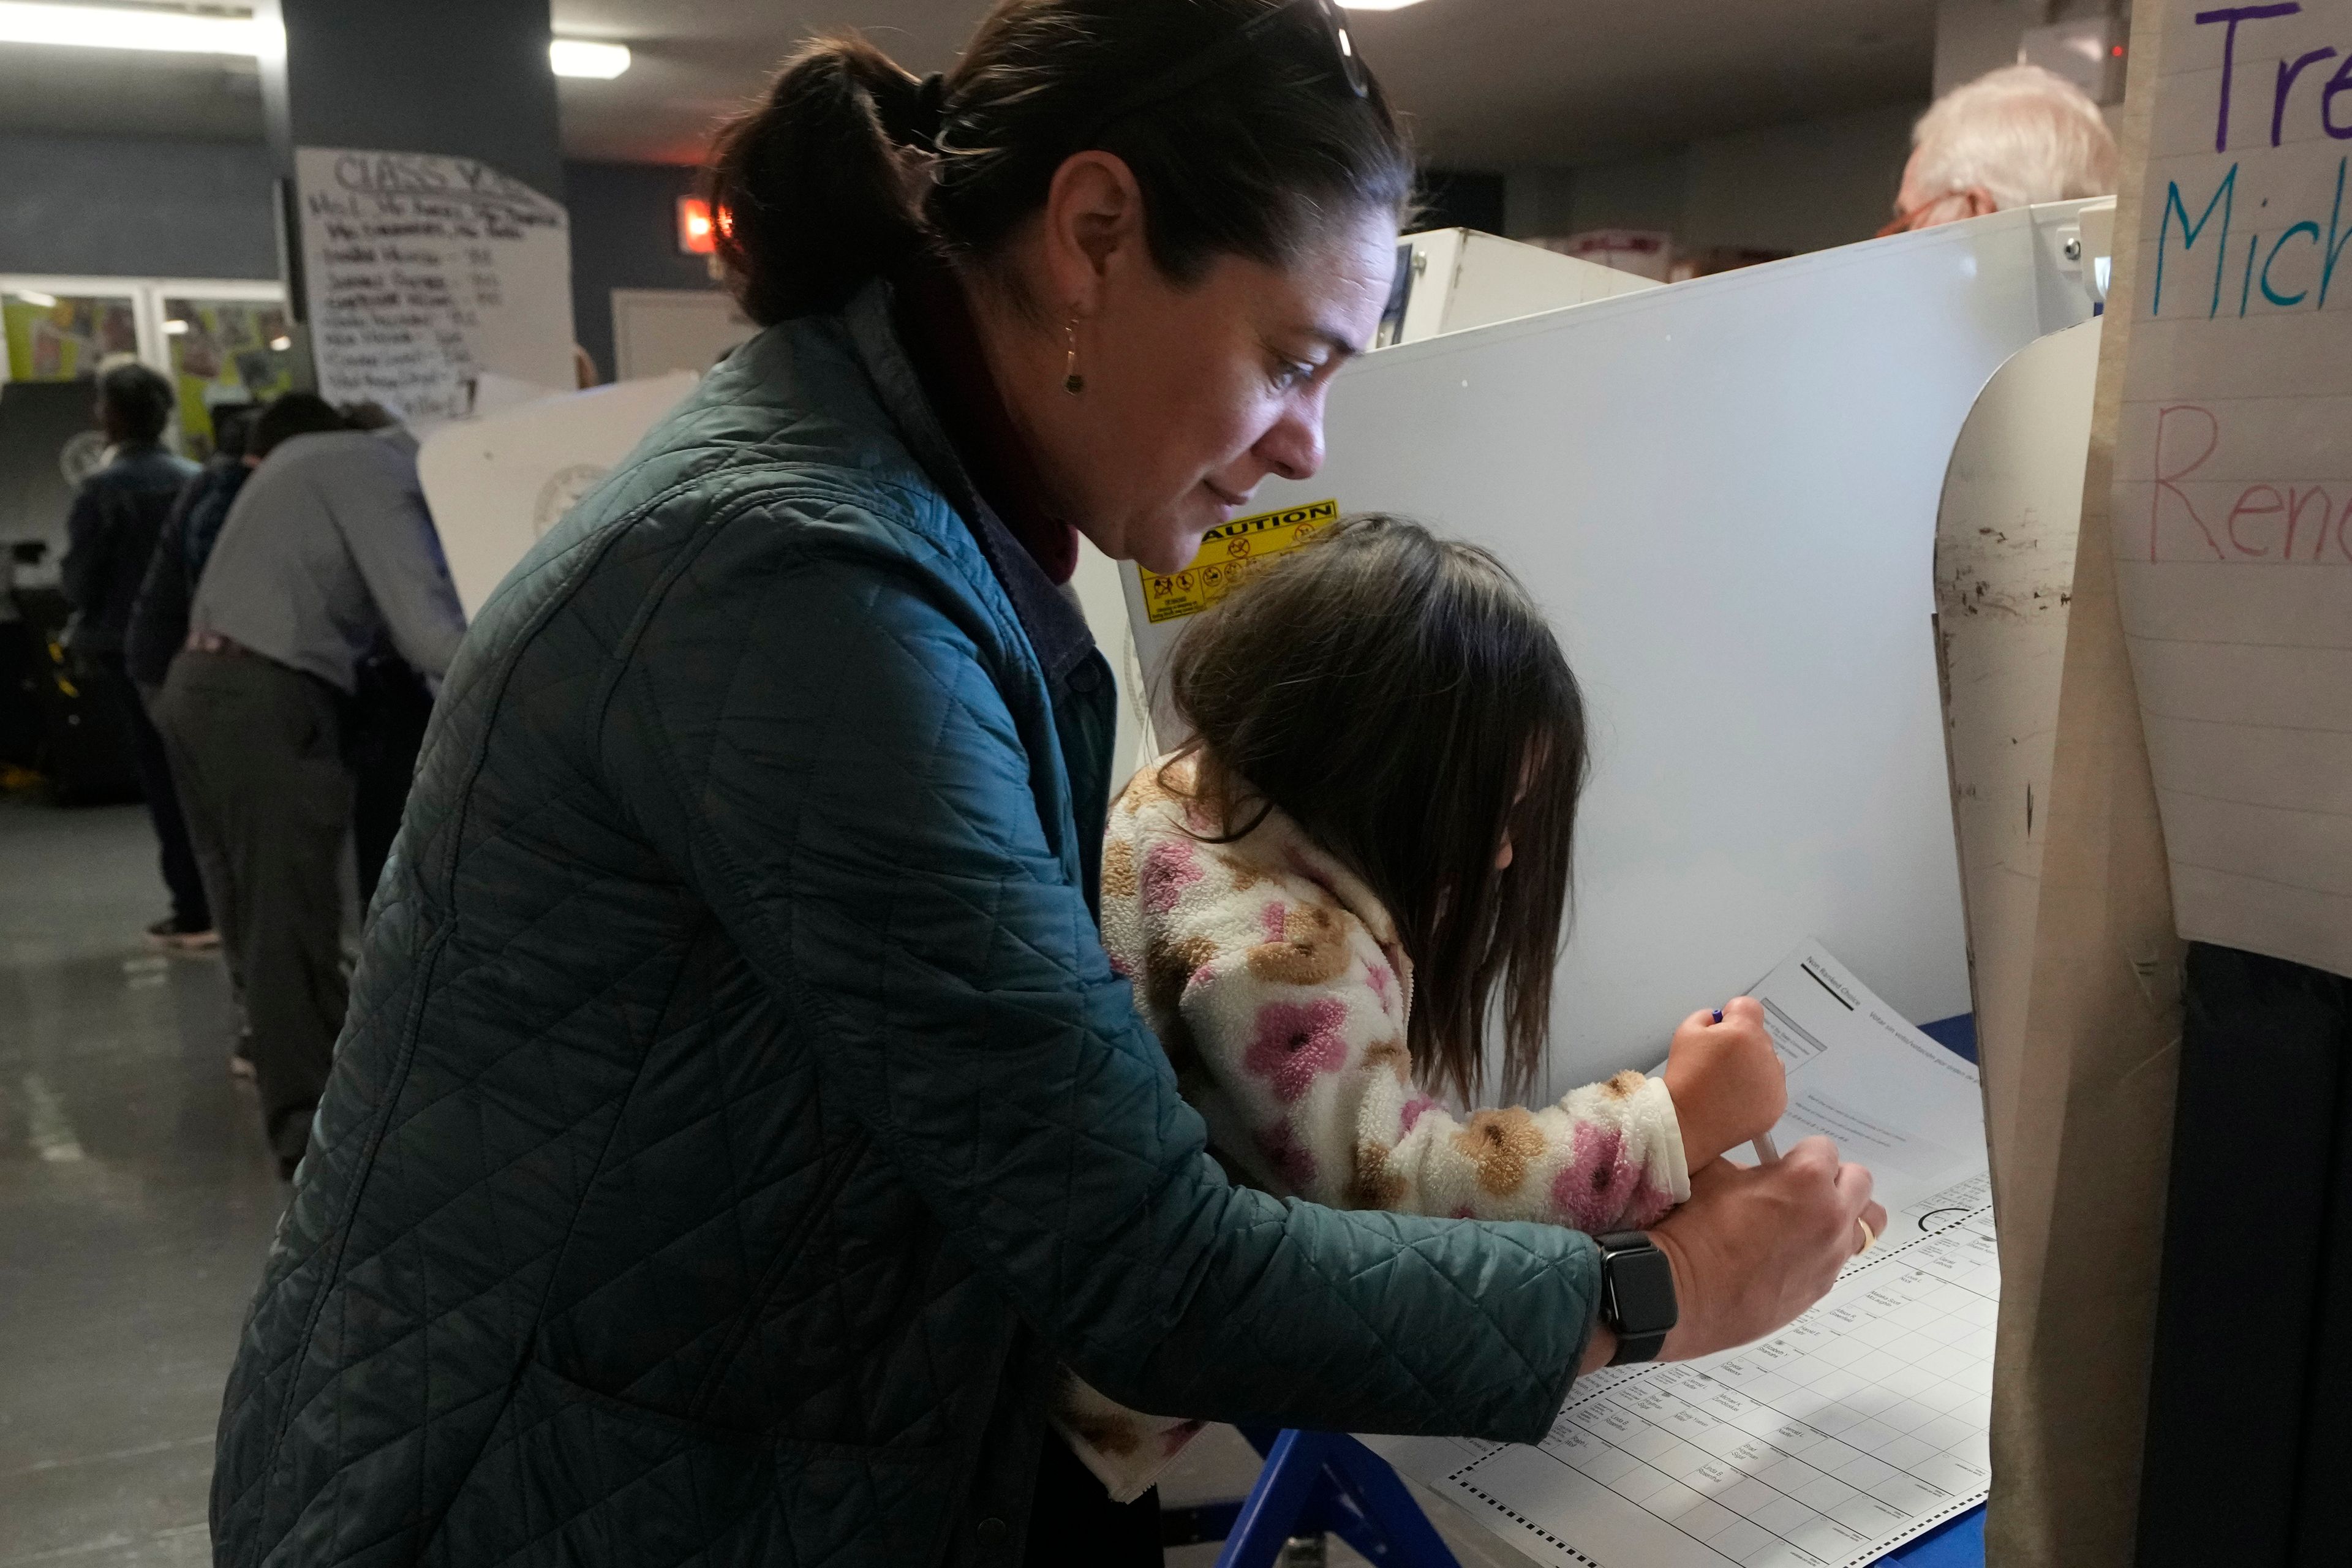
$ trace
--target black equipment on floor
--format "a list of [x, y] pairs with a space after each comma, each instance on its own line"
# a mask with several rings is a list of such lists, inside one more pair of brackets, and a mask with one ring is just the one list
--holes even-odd
[[18, 588], [12, 593], [33, 664], [31, 699], [37, 722], [34, 767], [48, 779], [58, 803], [70, 805], [133, 803], [142, 798], [130, 743], [127, 718], [111, 706], [121, 699], [108, 682], [87, 680], [64, 646], [64, 634], [71, 611], [62, 593], [55, 588]]

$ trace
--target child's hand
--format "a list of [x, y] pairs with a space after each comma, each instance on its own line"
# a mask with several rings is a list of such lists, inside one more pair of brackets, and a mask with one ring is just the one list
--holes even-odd
[[1787, 1095], [1784, 1070], [1764, 1026], [1762, 1009], [1755, 1000], [1742, 996], [1727, 1003], [1718, 1024], [1710, 1009], [1694, 1014], [1675, 1034], [1663, 1077], [1676, 1110], [1687, 1169], [1696, 1172], [1727, 1152], [1769, 1131], [1786, 1111]]

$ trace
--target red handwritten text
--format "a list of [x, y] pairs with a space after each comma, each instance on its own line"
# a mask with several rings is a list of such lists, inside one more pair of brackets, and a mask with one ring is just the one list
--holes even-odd
[[[2223, 428], [2216, 413], [2199, 405], [2179, 404], [2159, 406], [2149, 477], [2152, 481], [2147, 526], [2147, 558], [2150, 562], [2200, 560], [2280, 564], [2352, 564], [2352, 482], [2339, 485], [2345, 500], [2340, 510], [2327, 486], [2314, 483], [2257, 482], [2235, 488], [2194, 478], [2221, 450]], [[2189, 493], [2194, 484], [2203, 500]]]

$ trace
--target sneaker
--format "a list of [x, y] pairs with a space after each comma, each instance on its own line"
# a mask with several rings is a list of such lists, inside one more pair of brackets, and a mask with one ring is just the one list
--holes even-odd
[[152, 924], [145, 931], [150, 944], [169, 951], [189, 953], [209, 952], [218, 948], [220, 941], [217, 931], [211, 927], [194, 928], [184, 926], [177, 916], [171, 916]]

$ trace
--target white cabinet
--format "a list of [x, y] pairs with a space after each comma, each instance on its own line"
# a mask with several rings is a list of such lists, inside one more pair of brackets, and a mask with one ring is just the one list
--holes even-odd
[[724, 354], [756, 333], [760, 328], [741, 313], [730, 293], [714, 289], [614, 289], [612, 294], [616, 378], [622, 381], [646, 379], [674, 371], [706, 372]]

